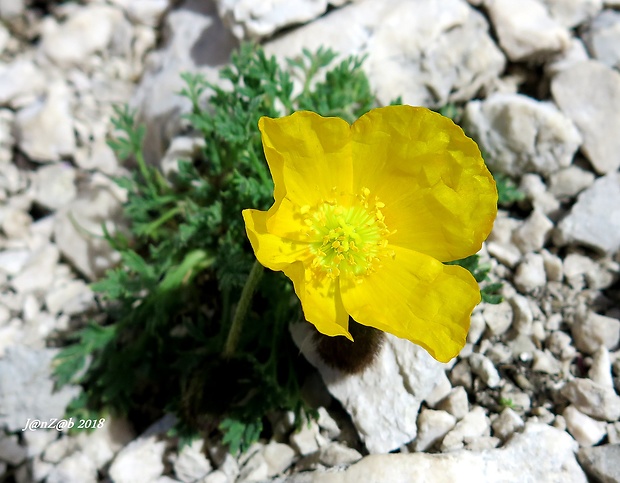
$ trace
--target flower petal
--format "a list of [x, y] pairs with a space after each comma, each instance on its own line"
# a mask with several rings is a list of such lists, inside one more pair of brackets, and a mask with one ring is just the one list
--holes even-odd
[[362, 324], [370, 326], [409, 340], [423, 347], [438, 361], [447, 362], [458, 354], [465, 344], [472, 310], [480, 300], [479, 287], [472, 275], [462, 267], [445, 265], [429, 256], [399, 247], [394, 247], [395, 257], [382, 260], [382, 265], [377, 271], [366, 276], [360, 284], [341, 277], [341, 290], [344, 306], [353, 319]]
[[326, 276], [319, 278], [315, 276], [309, 269], [305, 269], [303, 263], [299, 262], [285, 267], [284, 272], [293, 282], [295, 291], [301, 302], [305, 319], [315, 325], [316, 329], [323, 334], [330, 336], [343, 335], [352, 340], [348, 327], [349, 316], [343, 305], [338, 281]]
[[285, 239], [271, 233], [267, 229], [266, 222], [269, 216], [269, 212], [250, 209], [245, 209], [242, 213], [246, 227], [246, 231], [257, 259], [263, 266], [275, 271], [281, 271], [290, 264], [308, 257], [308, 244]]
[[315, 113], [307, 111], [301, 111], [285, 117], [276, 119], [262, 117], [259, 121], [259, 128], [261, 132], [264, 151], [275, 184], [274, 197], [277, 203], [285, 196], [298, 206], [313, 205], [322, 200], [334, 198], [333, 188], [350, 189], [352, 166], [350, 139], [350, 124], [339, 118], [324, 118]]
[[406, 106], [389, 106], [369, 111], [352, 125], [353, 182], [353, 189], [359, 191], [364, 186], [386, 206], [382, 209], [388, 229], [397, 231], [389, 239], [390, 243], [424, 253], [444, 262], [462, 258], [477, 252], [490, 231], [497, 212], [497, 192], [493, 178], [486, 167], [476, 144], [463, 133], [451, 120], [425, 108]]

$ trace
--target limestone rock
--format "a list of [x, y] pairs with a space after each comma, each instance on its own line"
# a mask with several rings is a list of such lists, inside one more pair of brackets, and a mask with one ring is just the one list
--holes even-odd
[[583, 138], [582, 150], [597, 172], [602, 174], [614, 172], [620, 167], [620, 138], [616, 134], [620, 129], [620, 119], [616, 114], [620, 109], [620, 73], [597, 61], [591, 60], [583, 62], [578, 62], [557, 73], [551, 81], [551, 90], [553, 98], [563, 112], [575, 123]]
[[490, 424], [489, 419], [482, 407], [476, 406], [456, 424], [454, 428], [445, 435], [441, 444], [441, 450], [445, 452], [457, 450], [463, 448], [465, 443], [480, 436], [488, 435]]
[[583, 40], [589, 51], [595, 59], [612, 68], [620, 68], [620, 12], [612, 10], [604, 10], [591, 21], [582, 35]]
[[76, 170], [70, 165], [66, 163], [55, 163], [38, 169], [33, 177], [34, 201], [44, 208], [55, 211], [67, 204], [77, 196], [76, 177]]
[[322, 15], [330, 5], [339, 6], [350, 0], [225, 0], [216, 0], [219, 13], [223, 20], [229, 27], [237, 38], [241, 40], [267, 38], [275, 32], [291, 25], [304, 23]]
[[453, 415], [445, 411], [437, 410], [425, 409], [422, 410], [418, 419], [418, 433], [414, 445], [415, 451], [426, 451], [441, 441], [448, 432], [453, 429], [457, 421]]
[[498, 417], [492, 422], [493, 434], [503, 440], [507, 439], [514, 433], [524, 427], [524, 423], [522, 419], [514, 410], [509, 407], [505, 407]]
[[315, 351], [313, 344], [308, 342], [314, 329], [307, 322], [290, 326], [294, 341], [311, 364], [317, 367], [330, 393], [339, 400], [350, 415], [359, 435], [370, 453], [378, 453], [393, 450], [409, 442], [416, 436], [418, 411], [421, 403], [434, 389], [440, 376], [444, 370], [444, 366], [433, 359], [423, 348], [386, 333], [387, 339], [373, 364], [358, 375], [348, 375], [325, 364]]
[[614, 483], [620, 481], [620, 444], [608, 444], [595, 447], [585, 448], [581, 448], [577, 454], [578, 460], [588, 475], [597, 481], [604, 483]]
[[163, 457], [166, 444], [162, 441], [157, 441], [155, 436], [151, 436], [134, 440], [121, 450], [113, 461], [109, 469], [109, 476], [116, 483], [149, 483], [161, 476], [164, 470]]
[[71, 112], [68, 88], [62, 81], [51, 85], [45, 100], [32, 104], [18, 111], [15, 121], [17, 143], [19, 147], [31, 160], [39, 162], [54, 162], [73, 155], [76, 146], [73, 128], [73, 120]]
[[32, 101], [34, 97], [43, 93], [46, 85], [45, 76], [32, 60], [26, 59], [19, 59], [4, 67], [0, 68], [0, 105], [8, 105], [12, 107], [22, 107], [27, 103]]
[[541, 58], [553, 53], [564, 50], [568, 46], [569, 40], [569, 32], [552, 18], [542, 4], [535, 0], [522, 0], [518, 3], [508, 0], [486, 0], [485, 5], [488, 10], [492, 22], [498, 35], [500, 45], [511, 61], [517, 62]]
[[467, 104], [464, 115], [464, 124], [466, 128], [479, 143], [482, 150], [488, 154], [487, 160], [492, 170], [516, 176], [528, 171], [548, 175], [564, 167], [569, 166], [575, 153], [581, 144], [581, 137], [572, 122], [553, 105], [547, 102], [541, 102], [520, 94], [499, 94], [493, 94], [483, 101], [471, 101]]
[[467, 100], [503, 71], [505, 59], [489, 37], [487, 21], [462, 0], [391, 0], [383, 2], [360, 1], [331, 12], [319, 19], [265, 44], [266, 52], [280, 58], [297, 56], [303, 47], [315, 52], [320, 46], [329, 47], [343, 55], [368, 55], [364, 67], [380, 103], [386, 105], [397, 96], [401, 96], [405, 104], [443, 107], [448, 101]]
[[620, 339], [620, 320], [591, 312], [585, 314], [578, 314], [572, 326], [572, 333], [575, 346], [584, 353], [589, 354], [593, 354], [602, 345], [611, 350], [616, 348]]
[[562, 388], [561, 393], [566, 398], [580, 411], [599, 420], [615, 421], [620, 419], [620, 398], [611, 387], [602, 386], [589, 379], [577, 378], [570, 381]]
[[603, 5], [602, 0], [541, 0], [548, 10], [551, 17], [561, 25], [567, 28], [572, 28], [585, 22], [591, 19], [602, 9]]
[[577, 166], [570, 166], [551, 174], [549, 181], [549, 189], [553, 195], [558, 198], [571, 197], [578, 195], [582, 191], [588, 188], [593, 184], [595, 177], [592, 172], [583, 170]]
[[566, 422], [566, 425], [569, 432], [581, 446], [591, 446], [601, 441], [604, 437], [606, 433], [605, 423], [594, 419], [584, 414], [571, 405], [567, 407], [562, 414]]
[[544, 260], [542, 255], [534, 253], [528, 253], [524, 258], [522, 262], [517, 268], [514, 279], [514, 283], [521, 293], [531, 293], [545, 285], [546, 281], [546, 275], [544, 265]]

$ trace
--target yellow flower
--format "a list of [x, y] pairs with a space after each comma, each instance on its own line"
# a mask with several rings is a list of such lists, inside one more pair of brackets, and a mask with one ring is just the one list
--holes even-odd
[[259, 124], [265, 153], [274, 182], [274, 205], [267, 211], [243, 210], [247, 232], [258, 261], [271, 270], [282, 271], [292, 280], [306, 319], [322, 333], [331, 336], [343, 335], [351, 339], [348, 329], [349, 315], [357, 322], [409, 340], [423, 347], [437, 360], [446, 362], [457, 355], [465, 343], [472, 310], [480, 300], [478, 283], [463, 267], [441, 263], [466, 257], [477, 252], [490, 231], [497, 212], [497, 193], [494, 181], [486, 167], [476, 144], [452, 121], [425, 108], [406, 106], [390, 106], [371, 110], [351, 125], [339, 118], [324, 118], [312, 112], [302, 111], [280, 119], [261, 118]]

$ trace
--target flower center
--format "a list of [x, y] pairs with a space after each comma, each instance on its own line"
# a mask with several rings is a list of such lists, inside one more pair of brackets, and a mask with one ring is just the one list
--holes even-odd
[[310, 239], [309, 250], [312, 257], [312, 267], [317, 275], [327, 275], [333, 278], [338, 277], [342, 271], [347, 271], [360, 278], [379, 268], [381, 258], [389, 254], [387, 237], [391, 234], [384, 222], [384, 216], [381, 210], [385, 205], [376, 198], [369, 200], [370, 191], [364, 187], [361, 192], [350, 206], [343, 206], [332, 200], [324, 201], [312, 208], [305, 206], [300, 209], [308, 229], [308, 235]]

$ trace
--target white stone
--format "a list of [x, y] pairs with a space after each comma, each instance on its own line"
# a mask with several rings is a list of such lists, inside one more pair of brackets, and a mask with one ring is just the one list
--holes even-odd
[[271, 477], [281, 474], [292, 465], [295, 457], [295, 451], [289, 446], [285, 444], [274, 442], [276, 441], [270, 441], [262, 450], [262, 455], [268, 466], [268, 476]]
[[472, 353], [468, 359], [472, 372], [480, 378], [488, 387], [493, 388], [498, 386], [501, 381], [499, 374], [492, 361], [482, 354], [476, 353]]
[[538, 101], [520, 94], [508, 94], [496, 93], [481, 101], [471, 101], [467, 103], [464, 114], [464, 124], [467, 130], [477, 141], [484, 152], [488, 153], [487, 160], [491, 169], [514, 176], [530, 171], [547, 175], [569, 165], [582, 140], [576, 128], [571, 121], [551, 103]]
[[12, 206], [4, 207], [0, 207], [0, 227], [4, 233], [8, 238], [19, 239], [26, 238], [29, 233], [29, 228], [32, 222], [31, 216], [24, 210]]
[[541, 254], [531, 253], [526, 254], [523, 260], [517, 269], [514, 278], [515, 287], [522, 293], [531, 293], [545, 285], [546, 281], [546, 275], [544, 265], [544, 260]]
[[575, 346], [581, 351], [587, 354], [593, 354], [602, 344], [610, 350], [615, 348], [620, 340], [620, 320], [614, 318], [601, 315], [590, 311], [586, 314], [578, 314], [571, 328], [573, 338]]
[[185, 483], [191, 483], [198, 481], [212, 471], [212, 466], [210, 462], [205, 456], [202, 451], [203, 441], [199, 439], [191, 442], [191, 444], [185, 445], [174, 459], [173, 462], [174, 473], [177, 479]]
[[467, 336], [467, 342], [471, 344], [476, 344], [486, 329], [486, 324], [482, 312], [478, 311], [472, 314], [470, 322], [470, 327]]
[[301, 428], [290, 435], [289, 442], [294, 449], [301, 455], [303, 456], [311, 454], [317, 451], [322, 446], [326, 445], [328, 441], [325, 437], [321, 435], [318, 424], [314, 421], [310, 421], [308, 424], [304, 424]]
[[498, 417], [491, 424], [494, 435], [498, 437], [502, 440], [506, 440], [510, 436], [524, 427], [524, 422], [522, 419], [513, 409], [506, 407], [502, 411]]
[[150, 483], [155, 479], [162, 475], [164, 470], [163, 457], [166, 445], [164, 441], [157, 441], [155, 436], [136, 439], [123, 448], [117, 455], [113, 461], [109, 469], [109, 476], [116, 483]]
[[347, 465], [353, 464], [363, 458], [362, 456], [358, 451], [337, 442], [333, 442], [325, 447], [320, 449], [318, 458], [320, 463], [328, 467]]
[[317, 422], [321, 430], [325, 431], [325, 432], [330, 439], [337, 439], [341, 432], [336, 422], [325, 408], [326, 407], [320, 406], [317, 411], [319, 416]]
[[120, 6], [124, 9], [128, 16], [133, 22], [152, 27], [158, 27], [162, 17], [166, 11], [172, 4], [172, 0], [112, 0], [112, 3]]
[[123, 19], [122, 12], [116, 8], [105, 5], [90, 5], [74, 9], [69, 17], [60, 25], [49, 16], [42, 24], [40, 47], [43, 53], [59, 66], [68, 67], [81, 64], [89, 56], [97, 52], [105, 51], [113, 36], [115, 24]]
[[54, 279], [54, 269], [59, 259], [59, 251], [56, 246], [50, 244], [45, 246], [35, 254], [30, 257], [26, 265], [20, 274], [11, 279], [10, 286], [19, 293], [27, 294], [28, 293], [45, 293], [53, 283]]
[[465, 388], [461, 386], [458, 386], [453, 388], [449, 394], [438, 404], [437, 408], [446, 412], [454, 416], [458, 420], [462, 419], [469, 411], [469, 405], [468, 396]]
[[558, 330], [550, 333], [547, 338], [546, 343], [547, 348], [556, 356], [563, 360], [571, 358], [575, 355], [576, 351], [574, 347], [571, 344], [572, 340], [570, 336], [564, 332]]
[[620, 419], [620, 397], [615, 392], [613, 387], [603, 386], [589, 379], [581, 378], [576, 378], [565, 384], [560, 393], [565, 397], [578, 409], [585, 414], [600, 420], [615, 421]]
[[553, 195], [559, 198], [564, 198], [576, 196], [585, 189], [590, 187], [594, 181], [595, 177], [592, 172], [583, 170], [577, 166], [570, 166], [551, 174], [549, 181], [549, 189]]
[[380, 103], [386, 105], [397, 96], [401, 96], [405, 104], [443, 107], [448, 101], [468, 100], [503, 71], [505, 59], [488, 34], [488, 25], [484, 17], [461, 0], [391, 0], [382, 2], [360, 1], [331, 12], [314, 22], [281, 36], [265, 45], [267, 53], [274, 54], [279, 58], [298, 56], [304, 46], [314, 52], [321, 46], [329, 47], [343, 55], [368, 54], [364, 67]]
[[0, 0], [0, 18], [7, 20], [10, 20], [21, 15], [25, 12], [26, 6], [26, 0]]
[[620, 13], [613, 10], [604, 10], [592, 20], [581, 35], [589, 51], [595, 59], [612, 68], [620, 68]]
[[239, 462], [241, 467], [237, 481], [241, 483], [262, 482], [268, 478], [269, 471], [269, 467], [260, 450], [261, 449], [253, 451], [251, 446], [246, 455], [242, 455]]
[[75, 451], [76, 443], [72, 438], [65, 437], [61, 437], [49, 444], [42, 456], [42, 459], [47, 462], [56, 464]]
[[19, 59], [4, 67], [0, 67], [0, 105], [7, 105], [14, 108], [23, 106], [27, 103], [32, 102], [35, 97], [43, 93], [46, 85], [45, 76], [32, 60], [26, 59]]
[[94, 305], [94, 294], [88, 285], [82, 280], [68, 280], [64, 283], [56, 285], [45, 294], [45, 300], [46, 306], [50, 312], [55, 315], [62, 313], [69, 315], [77, 315], [83, 313]]
[[566, 422], [567, 428], [569, 432], [581, 446], [591, 446], [597, 443], [603, 439], [606, 433], [606, 427], [605, 422], [597, 421], [582, 413], [575, 406], [567, 406], [562, 414]]
[[19, 248], [7, 249], [0, 251], [0, 271], [9, 275], [16, 275], [21, 272], [21, 271], [31, 256], [31, 250]]
[[550, 233], [553, 227], [551, 220], [538, 210], [535, 209], [525, 221], [513, 234], [513, 240], [515, 244], [521, 251], [524, 254], [542, 249], [547, 240]]
[[613, 283], [615, 277], [597, 262], [591, 258], [577, 253], [569, 253], [564, 260], [563, 266], [564, 274], [570, 287], [576, 290], [582, 290], [587, 287], [594, 289], [599, 289], [606, 288]]
[[21, 464], [26, 458], [28, 454], [27, 448], [19, 444], [17, 435], [0, 435], [0, 459], [14, 466]]
[[[98, 480], [97, 470], [93, 462], [84, 454], [79, 451], [68, 456], [58, 463], [49, 473], [45, 481], [48, 483], [96, 483]], [[142, 480], [133, 480], [137, 482]]]
[[592, 164], [596, 171], [601, 174], [615, 172], [620, 166], [620, 139], [616, 134], [620, 129], [620, 119], [615, 115], [620, 109], [620, 73], [597, 61], [591, 60], [583, 62], [576, 63], [556, 74], [551, 81], [551, 91], [553, 98], [563, 112], [574, 122], [581, 134], [583, 139], [582, 151]]
[[570, 214], [558, 223], [558, 230], [554, 239], [557, 244], [577, 243], [586, 245], [600, 252], [612, 253], [620, 249], [620, 173], [611, 173], [596, 180], [591, 187], [581, 193], [572, 208]]
[[39, 162], [51, 162], [58, 161], [63, 158], [72, 156], [76, 148], [72, 116], [70, 106], [68, 87], [62, 82], [57, 82], [50, 85], [46, 99], [32, 104], [18, 111], [15, 121], [17, 142], [19, 147], [31, 160]]
[[87, 191], [80, 195], [56, 214], [54, 228], [54, 239], [63, 256], [78, 270], [90, 280], [94, 280], [115, 264], [119, 258], [106, 241], [98, 237], [102, 235], [101, 224], [105, 223], [110, 233], [114, 232], [114, 223], [118, 227], [121, 222], [121, 198], [108, 187], [100, 186], [90, 186]]
[[530, 200], [534, 209], [540, 210], [543, 214], [549, 214], [554, 212], [560, 208], [560, 202], [554, 197], [552, 193], [548, 191], [546, 186], [540, 175], [532, 173], [526, 173], [521, 178], [518, 189], [523, 192], [528, 200]]
[[420, 413], [418, 420], [418, 432], [414, 444], [415, 451], [426, 451], [442, 440], [447, 433], [455, 427], [457, 420], [453, 415], [445, 411], [439, 410], [423, 409]]
[[485, 5], [499, 38], [500, 45], [511, 61], [516, 62], [542, 58], [556, 52], [564, 50], [568, 45], [570, 36], [567, 30], [552, 18], [542, 4], [535, 0], [522, 0], [518, 3], [508, 0], [486, 0]]
[[587, 21], [594, 17], [602, 8], [603, 4], [602, 0], [541, 0], [548, 10], [551, 17], [561, 25], [570, 29]]
[[49, 444], [53, 442], [60, 435], [54, 431], [24, 431], [22, 436], [27, 448], [28, 457], [32, 458], [41, 455]]
[[489, 331], [493, 335], [500, 335], [506, 332], [511, 326], [513, 318], [513, 310], [511, 306], [506, 300], [497, 304], [487, 304], [483, 309], [482, 314]]
[[219, 14], [238, 39], [243, 40], [269, 37], [278, 30], [292, 25], [305, 23], [324, 14], [330, 4], [342, 5], [349, 0], [265, 0], [261, 1], [251, 0], [216, 0]]
[[597, 384], [603, 387], [613, 388], [612, 370], [609, 351], [605, 346], [601, 345], [593, 355], [591, 365], [588, 373], [588, 377]]
[[475, 406], [465, 417], [458, 422], [453, 429], [446, 434], [442, 441], [441, 446], [441, 451], [453, 451], [462, 448], [466, 439], [471, 439], [488, 434], [490, 426], [490, 422], [483, 408], [479, 406]]
[[535, 371], [553, 375], [559, 374], [561, 371], [561, 364], [553, 355], [549, 350], [535, 350], [533, 353], [533, 359], [532, 370]]
[[552, 77], [559, 72], [577, 63], [589, 60], [589, 56], [586, 48], [581, 39], [574, 37], [570, 40], [569, 48], [552, 56], [549, 61], [545, 64], [544, 69], [545, 73], [550, 77]]
[[512, 324], [517, 333], [526, 335], [531, 334], [532, 330], [533, 315], [528, 298], [516, 293], [506, 299], [512, 307], [514, 316]]
[[325, 364], [320, 358], [309, 341], [313, 329], [309, 324], [301, 323], [290, 327], [294, 341], [311, 364], [318, 368], [330, 393], [339, 400], [351, 416], [354, 425], [370, 453], [383, 452], [393, 450], [410, 441], [415, 437], [417, 429], [416, 421], [420, 404], [434, 389], [440, 374], [444, 372], [444, 366], [436, 361], [422, 348], [405, 340], [386, 334], [386, 340], [374, 363], [359, 375], [348, 375]]
[[44, 208], [54, 211], [62, 207], [74, 199], [77, 195], [76, 178], [76, 171], [72, 166], [67, 163], [56, 163], [39, 168], [35, 173], [33, 177], [34, 201]]
[[77, 444], [83, 454], [86, 454], [95, 465], [97, 469], [101, 469], [113, 459], [117, 452], [132, 441], [135, 437], [134, 433], [128, 421], [123, 419], [106, 417], [102, 427], [97, 429], [92, 432], [81, 432], [76, 436]]
[[[449, 394], [452, 388], [451, 382], [448, 377], [445, 373], [440, 373], [437, 378], [435, 387], [433, 389], [425, 398], [425, 402], [429, 407], [433, 408], [444, 398]], [[465, 357], [464, 353], [465, 347], [459, 356]]]
[[200, 483], [232, 483], [232, 480], [224, 472], [220, 470], [216, 470], [205, 477]]

